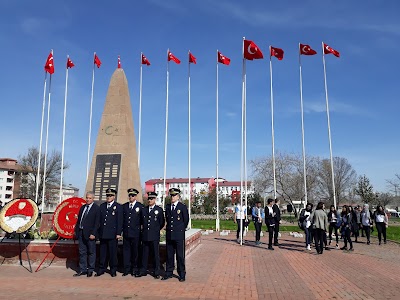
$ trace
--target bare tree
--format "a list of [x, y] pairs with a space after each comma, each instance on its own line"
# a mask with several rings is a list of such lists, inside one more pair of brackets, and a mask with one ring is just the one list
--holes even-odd
[[[38, 201], [38, 205], [41, 204], [44, 178], [44, 154], [42, 154], [39, 178], [37, 178], [38, 165], [39, 151], [37, 147], [32, 147], [28, 149], [27, 154], [19, 157], [18, 160], [21, 167], [21, 171], [25, 179], [25, 184], [21, 188], [21, 196], [28, 197], [35, 200], [36, 185], [38, 179], [39, 180]], [[57, 186], [60, 184], [61, 170], [61, 152], [53, 150], [50, 154], [47, 155], [47, 161], [46, 176], [45, 180], [46, 184], [46, 199], [52, 198], [50, 186]], [[69, 164], [64, 162], [64, 170], [69, 169]]]
[[399, 196], [400, 192], [400, 176], [399, 174], [395, 174], [395, 178], [394, 179], [386, 180], [387, 184], [388, 184], [389, 190], [396, 198]]
[[[345, 198], [346, 191], [347, 191], [355, 186], [357, 178], [356, 172], [346, 158], [340, 157], [333, 157], [333, 164], [334, 176], [336, 199], [336, 205], [338, 206], [341, 200]], [[324, 158], [321, 162], [319, 177], [319, 191], [322, 198], [327, 200], [333, 205], [333, 195], [332, 176], [330, 160]]]
[[[293, 154], [277, 153], [275, 157], [276, 173], [277, 194], [283, 198], [283, 201], [292, 205], [295, 211], [294, 211], [297, 216], [297, 209], [293, 202], [295, 201], [299, 201], [303, 202], [305, 197], [304, 188], [303, 165], [302, 157]], [[268, 157], [264, 158], [259, 158], [251, 161], [253, 172], [253, 179], [256, 191], [261, 194], [267, 193], [272, 194], [273, 192], [273, 166], [272, 157]], [[314, 190], [317, 182], [318, 166], [318, 158], [309, 157], [306, 159], [307, 187], [307, 193], [309, 197], [309, 201], [313, 202]]]
[[388, 205], [391, 204], [394, 199], [393, 195], [392, 195], [389, 193], [376, 193], [376, 198], [377, 204], [379, 204], [383, 206], [384, 208]]
[[376, 195], [373, 191], [373, 187], [366, 175], [364, 175], [359, 177], [357, 185], [357, 188], [355, 189], [355, 193], [360, 196], [363, 202], [369, 204], [369, 203], [373, 203], [376, 199]]

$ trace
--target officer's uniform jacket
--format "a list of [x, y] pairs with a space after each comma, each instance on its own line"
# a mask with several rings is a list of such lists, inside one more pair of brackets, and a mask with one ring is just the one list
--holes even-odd
[[180, 202], [177, 202], [176, 206], [174, 211], [171, 211], [171, 204], [166, 205], [166, 219], [167, 223], [166, 232], [166, 240], [185, 240], [185, 231], [189, 221], [188, 209], [187, 209], [186, 205]]
[[132, 209], [130, 209], [130, 203], [128, 202], [124, 204], [123, 205], [123, 236], [126, 237], [131, 238], [136, 237], [140, 237], [142, 220], [142, 211], [144, 207], [142, 203], [141, 203], [137, 201], [136, 202]]
[[121, 235], [122, 231], [123, 219], [123, 212], [122, 207], [118, 202], [114, 201], [112, 206], [107, 210], [107, 202], [100, 204], [100, 216], [99, 239], [115, 239], [117, 235]]
[[142, 222], [143, 226], [142, 235], [142, 241], [160, 241], [160, 230], [165, 226], [165, 220], [163, 211], [161, 207], [155, 205], [149, 214], [149, 206], [144, 207], [142, 211]]

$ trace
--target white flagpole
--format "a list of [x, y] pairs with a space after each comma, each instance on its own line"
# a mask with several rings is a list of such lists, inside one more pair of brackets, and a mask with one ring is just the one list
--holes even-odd
[[247, 167], [247, 82], [246, 67], [246, 63], [244, 67], [245, 68], [245, 72], [244, 83], [245, 87], [244, 94], [244, 141], [244, 160], [243, 158], [244, 166], [244, 186], [245, 206], [246, 208], [245, 219], [247, 222], [247, 214], [248, 188]]
[[331, 135], [330, 122], [329, 103], [328, 98], [328, 91], [326, 73], [325, 55], [324, 52], [324, 44], [322, 41], [323, 66], [324, 70], [325, 95], [326, 97], [326, 109], [327, 115], [328, 131], [329, 143], [330, 153], [331, 173], [332, 183], [333, 199], [335, 208], [337, 208], [336, 205], [336, 193], [335, 189], [334, 170], [333, 160], [332, 147]]
[[299, 44], [299, 62], [300, 82], [300, 97], [301, 115], [301, 119], [302, 139], [302, 146], [303, 166], [303, 175], [304, 195], [304, 201], [303, 205], [305, 209], [308, 200], [307, 190], [306, 169], [306, 163], [305, 146], [304, 125], [304, 120], [303, 99], [302, 78], [302, 68], [301, 61], [300, 46], [300, 42]]
[[46, 185], [47, 162], [48, 146], [48, 142], [49, 122], [50, 116], [51, 96], [51, 83], [52, 75], [50, 74], [49, 86], [48, 103], [47, 117], [46, 134], [45, 148], [44, 165], [43, 185], [42, 190], [42, 208], [41, 212], [43, 216], [43, 214], [44, 210]]
[[[163, 209], [165, 208], [166, 188], [166, 176], [167, 156], [167, 152], [168, 132], [168, 109], [169, 89], [169, 61], [167, 58], [167, 70], [166, 89], [166, 105], [165, 132], [165, 138], [164, 157], [164, 169], [163, 188], [164, 194], [162, 200], [163, 204], [162, 202]], [[167, 55], [169, 55], [169, 48], [168, 50]]]
[[[271, 123], [272, 143], [272, 151], [273, 171], [273, 175], [274, 195], [274, 199], [276, 199], [277, 188], [276, 187], [276, 173], [275, 156], [274, 127], [274, 108], [273, 91], [273, 87], [272, 68], [272, 56], [270, 55], [270, 90], [271, 96], [270, 94], [271, 100]], [[271, 54], [271, 45], [270, 47], [270, 52]]]
[[[62, 147], [61, 167], [60, 187], [59, 192], [59, 203], [61, 203], [62, 199], [63, 176], [64, 156], [65, 137], [66, 121], [67, 102], [68, 88], [68, 75], [69, 69], [67, 65], [66, 70], [66, 76], [65, 89], [64, 108], [64, 113], [63, 128]], [[67, 61], [68, 63], [69, 56], [68, 54], [67, 57]]]
[[[87, 160], [86, 181], [87, 183], [89, 173], [90, 159], [91, 138], [92, 122], [93, 101], [94, 88], [95, 70], [94, 62], [93, 62], [92, 81], [91, 90], [90, 109], [89, 127], [88, 142]], [[96, 54], [96, 52], [95, 51], [94, 54], [94, 58]]]
[[138, 144], [138, 167], [140, 170], [140, 164], [141, 146], [141, 124], [142, 98], [142, 69], [143, 65], [142, 61], [143, 57], [143, 53], [141, 51], [140, 70], [140, 88], [139, 107], [139, 125]]
[[38, 166], [36, 180], [35, 200], [35, 203], [39, 202], [38, 201], [38, 197], [40, 178], [41, 159], [42, 145], [43, 134], [44, 120], [45, 105], [46, 99], [46, 94], [47, 76], [47, 72], [45, 71], [44, 87], [43, 94], [42, 114], [41, 124], [40, 139], [39, 149], [38, 160]]
[[[190, 190], [191, 184], [191, 92], [190, 87], [191, 89], [190, 72], [190, 57], [189, 57], [188, 64], [188, 179], [189, 195], [188, 208], [189, 220], [188, 227], [190, 230], [191, 226], [191, 188]], [[189, 51], [189, 56], [190, 56], [190, 49]]]
[[[240, 174], [241, 180], [241, 185], [240, 204], [241, 208], [240, 208], [239, 212], [241, 215], [241, 209], [243, 214], [243, 192], [244, 158], [244, 129], [245, 117], [244, 119], [245, 111], [245, 105], [246, 83], [246, 62], [244, 56], [244, 43], [245, 37], [243, 37], [242, 48], [243, 59], [242, 68], [242, 118], [241, 123], [242, 121], [241, 128], [241, 176]], [[243, 245], [243, 220], [241, 217], [240, 222], [240, 245]]]
[[217, 206], [216, 227], [216, 231], [220, 231], [220, 227], [219, 208], [219, 78], [218, 49], [217, 52], [216, 73], [216, 201]]

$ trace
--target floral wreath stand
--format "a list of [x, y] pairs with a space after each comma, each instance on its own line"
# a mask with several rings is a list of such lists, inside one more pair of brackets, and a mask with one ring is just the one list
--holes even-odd
[[[6, 204], [0, 212], [0, 227], [7, 233], [0, 242], [1, 244], [5, 238], [10, 234], [18, 234], [19, 254], [20, 265], [27, 269], [28, 271], [32, 273], [32, 268], [28, 249], [28, 245], [30, 245], [26, 243], [25, 237], [29, 229], [35, 224], [38, 217], [38, 208], [35, 202], [30, 199], [21, 198], [17, 198], [12, 200]], [[29, 270], [24, 266], [22, 262], [22, 249], [21, 236], [22, 234], [23, 245], [25, 249], [29, 266]], [[28, 217], [27, 221], [23, 224], [19, 224], [15, 226], [15, 222], [13, 225], [13, 217], [26, 218]]]
[[73, 239], [74, 235], [74, 230], [78, 217], [79, 211], [82, 205], [86, 204], [86, 201], [84, 199], [77, 197], [73, 197], [65, 200], [60, 203], [56, 208], [54, 212], [53, 219], [53, 227], [58, 236], [54, 243], [38, 266], [35, 272], [39, 272], [38, 271], [43, 263], [47, 258], [57, 244], [60, 238]]

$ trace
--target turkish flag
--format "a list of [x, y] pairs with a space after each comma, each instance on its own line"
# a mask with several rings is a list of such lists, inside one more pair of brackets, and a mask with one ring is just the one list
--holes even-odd
[[46, 73], [47, 71], [49, 74], [53, 74], [54, 72], [54, 67], [53, 56], [53, 52], [49, 52], [51, 53], [49, 54], [46, 62], [44, 68]]
[[175, 62], [176, 64], [180, 64], [180, 60], [176, 57], [169, 51], [168, 52], [168, 61], [172, 61], [171, 60]]
[[121, 63], [120, 56], [118, 56], [118, 68], [121, 68]]
[[196, 57], [194, 57], [189, 51], [189, 63], [197, 64], [196, 63]]
[[142, 62], [141, 63], [146, 65], [149, 66], [150, 64], [149, 60], [142, 54]]
[[100, 68], [100, 67], [102, 63], [96, 53], [94, 56], [94, 65], [95, 63], [97, 67]]
[[300, 54], [303, 55], [314, 55], [318, 53], [314, 50], [308, 45], [304, 44], [300, 44]]
[[282, 49], [270, 46], [270, 56], [275, 56], [278, 60], [282, 60], [284, 55], [284, 51]]
[[218, 51], [218, 62], [223, 64], [228, 65], [230, 64], [230, 59], [222, 54], [222, 53]]
[[75, 66], [73, 62], [71, 61], [69, 57], [67, 59], [67, 68], [71, 68]]
[[244, 58], [249, 60], [258, 59], [263, 59], [263, 55], [261, 51], [258, 47], [253, 41], [249, 40], [244, 40]]
[[327, 45], [328, 44], [323, 43], [324, 53], [325, 54], [332, 54], [336, 56], [336, 57], [340, 57], [340, 53], [336, 50]]

